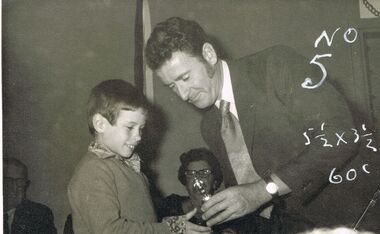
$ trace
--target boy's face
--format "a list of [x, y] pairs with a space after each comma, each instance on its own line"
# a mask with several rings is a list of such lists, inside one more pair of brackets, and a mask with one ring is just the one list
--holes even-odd
[[130, 157], [133, 153], [135, 148], [139, 143], [141, 139], [141, 134], [146, 122], [146, 116], [144, 110], [140, 108], [134, 111], [124, 110], [120, 110], [119, 115], [114, 125], [111, 125], [106, 119], [104, 130], [99, 135], [99, 139], [108, 149], [117, 154], [123, 157]]

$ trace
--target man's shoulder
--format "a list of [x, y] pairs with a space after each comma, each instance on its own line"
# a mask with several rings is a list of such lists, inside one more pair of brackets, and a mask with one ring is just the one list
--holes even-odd
[[[284, 84], [278, 81], [289, 77], [285, 76], [288, 72], [297, 72], [301, 74], [305, 73], [309, 67], [309, 60], [294, 49], [290, 47], [282, 45], [277, 45], [265, 49], [256, 53], [248, 55], [234, 61], [229, 65], [231, 76], [236, 81], [237, 77], [243, 77], [242, 80], [244, 80], [244, 76], [247, 82], [240, 84], [241, 88], [244, 88], [248, 85], [254, 85], [256, 93], [261, 90], [265, 91], [268, 87], [268, 82], [272, 83], [275, 79], [278, 84]], [[296, 81], [291, 81], [292, 84], [302, 82], [298, 80]], [[290, 77], [293, 78], [302, 78], [303, 76]]]
[[54, 216], [52, 210], [48, 207], [46, 205], [28, 200], [24, 200], [16, 209], [16, 210], [12, 226], [12, 233], [47, 233], [55, 234], [57, 233], [56, 229], [54, 225]]
[[28, 200], [24, 200], [23, 202], [16, 207], [15, 218], [15, 222], [20, 223], [24, 222], [46, 223], [52, 223], [54, 218], [52, 210], [47, 206], [43, 204], [35, 202]]
[[29, 213], [35, 215], [35, 214], [38, 215], [48, 215], [52, 214], [52, 213], [51, 209], [47, 206], [43, 204], [35, 202], [29, 200], [25, 200], [16, 208], [16, 212], [21, 211], [27, 213]]
[[231, 62], [232, 65], [246, 63], [257, 61], [266, 61], [266, 60], [275, 58], [280, 59], [288, 59], [289, 57], [300, 56], [300, 54], [294, 49], [288, 46], [282, 45], [276, 45], [269, 47], [262, 50], [242, 57]]
[[111, 157], [107, 158], [103, 158], [99, 157], [94, 153], [90, 151], [87, 151], [82, 157], [76, 167], [75, 170], [74, 174], [78, 174], [85, 172], [94, 172], [97, 170], [103, 170], [107, 168], [108, 161], [111, 161]]

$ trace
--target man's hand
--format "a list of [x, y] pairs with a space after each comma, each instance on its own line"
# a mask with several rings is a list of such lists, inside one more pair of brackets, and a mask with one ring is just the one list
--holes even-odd
[[204, 211], [203, 218], [204, 220], [208, 220], [206, 225], [210, 226], [238, 218], [255, 211], [261, 206], [271, 200], [271, 195], [267, 192], [265, 188], [266, 184], [262, 179], [256, 183], [244, 184], [231, 187], [224, 190], [214, 195], [206, 202], [202, 206], [202, 211]]
[[187, 220], [190, 220], [196, 213], [197, 209], [195, 207], [193, 210], [189, 212], [185, 215], [186, 223], [186, 234], [208, 233], [211, 233], [211, 228], [209, 227], [200, 226], [192, 223]]

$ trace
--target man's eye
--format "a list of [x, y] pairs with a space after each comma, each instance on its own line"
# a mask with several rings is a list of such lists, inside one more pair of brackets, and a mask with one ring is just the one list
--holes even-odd
[[188, 75], [186, 75], [182, 77], [182, 80], [185, 81], [189, 79], [191, 77]]
[[176, 86], [174, 85], [176, 84], [172, 83], [171, 84], [170, 83], [168, 87], [172, 89]]

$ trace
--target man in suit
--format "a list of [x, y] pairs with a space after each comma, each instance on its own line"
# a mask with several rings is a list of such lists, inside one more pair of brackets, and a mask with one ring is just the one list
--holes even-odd
[[[355, 144], [337, 142], [337, 134], [347, 133], [344, 137], [346, 142], [352, 142], [353, 136], [348, 133], [354, 126], [351, 113], [343, 97], [327, 82], [317, 89], [305, 89], [300, 86], [306, 77], [320, 77], [320, 73], [316, 67], [308, 64], [307, 60], [288, 47], [276, 46], [231, 62], [224, 61], [219, 58], [212, 43], [203, 30], [196, 22], [175, 17], [158, 24], [154, 29], [147, 43], [146, 54], [148, 64], [166, 86], [173, 90], [183, 101], [188, 102], [205, 111], [201, 126], [202, 136], [219, 160], [227, 189], [216, 194], [202, 206], [203, 216], [209, 226], [237, 218], [255, 212], [258, 218], [265, 217], [272, 221], [275, 213], [270, 213], [280, 206], [285, 212], [278, 212], [281, 222], [286, 222], [275, 229], [280, 232], [297, 231], [300, 221], [293, 215], [292, 210], [300, 211], [307, 203], [320, 194], [329, 181], [329, 173], [334, 168], [341, 168], [356, 152]], [[221, 130], [224, 121], [219, 109], [223, 109], [224, 103], [229, 103], [228, 111], [234, 120], [236, 128], [235, 143]], [[236, 145], [236, 138], [239, 142], [239, 158], [235, 161], [233, 149]], [[306, 137], [313, 141], [308, 144]], [[240, 174], [247, 166], [246, 173]], [[264, 228], [264, 232], [273, 231]]]
[[29, 184], [27, 168], [24, 164], [15, 158], [4, 158], [3, 162], [4, 200], [4, 211], [3, 209], [4, 217], [3, 230], [5, 234], [11, 233], [13, 234], [18, 233], [53, 234], [57, 233], [54, 223], [54, 219], [52, 211], [46, 206], [26, 199], [26, 192]]

